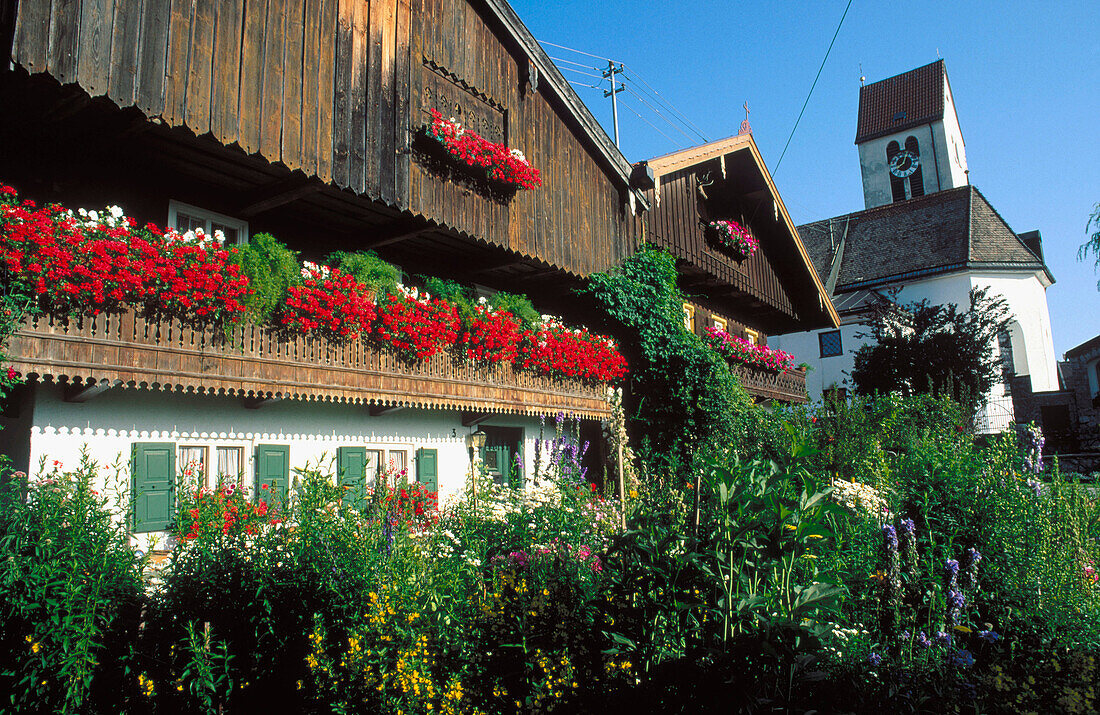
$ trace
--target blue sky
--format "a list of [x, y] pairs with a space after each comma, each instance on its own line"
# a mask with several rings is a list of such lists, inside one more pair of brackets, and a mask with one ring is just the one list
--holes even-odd
[[[971, 180], [1017, 232], [1040, 229], [1048, 264], [1058, 282], [1047, 291], [1057, 355], [1100, 333], [1100, 294], [1093, 265], [1076, 261], [1077, 249], [1086, 238], [1085, 225], [1100, 192], [1100, 45], [1094, 40], [1100, 23], [1100, 6], [1095, 2], [926, 2], [894, 3], [854, 0], [797, 131], [778, 170], [775, 166], [847, 2], [627, 2], [619, 0], [512, 0], [514, 8], [539, 40], [563, 45], [624, 62], [712, 140], [735, 134], [743, 117], [742, 104], [748, 100], [754, 136], [797, 224], [864, 208], [854, 139], [860, 70], [871, 83], [944, 57], [964, 137]], [[620, 111], [621, 146], [632, 162], [698, 143], [675, 130], [626, 91]], [[577, 91], [610, 133], [611, 107], [600, 91], [578, 85]], [[568, 79], [597, 84], [594, 70], [569, 64]], [[597, 65], [598, 60], [547, 46], [551, 56]], [[630, 106], [669, 136], [663, 136], [632, 113]]]

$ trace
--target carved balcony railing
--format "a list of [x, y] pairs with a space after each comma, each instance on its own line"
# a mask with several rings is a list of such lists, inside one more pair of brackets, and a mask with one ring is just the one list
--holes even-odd
[[809, 401], [806, 386], [805, 372], [800, 369], [787, 373], [781, 373], [752, 366], [740, 364], [731, 366], [732, 371], [739, 379], [743, 387], [752, 395], [760, 400], [769, 399], [789, 403], [805, 403]]
[[255, 405], [268, 400], [286, 399], [364, 404], [386, 410], [402, 406], [493, 413], [537, 415], [560, 412], [598, 419], [609, 415], [605, 386], [540, 376], [505, 365], [478, 366], [442, 353], [413, 364], [364, 339], [338, 343], [315, 337], [290, 337], [252, 325], [235, 326], [225, 335], [212, 329], [194, 330], [174, 320], [154, 321], [129, 313], [63, 320], [46, 317], [29, 319], [7, 344], [13, 368], [22, 374], [64, 386], [70, 396], [80, 400], [105, 389], [139, 388], [241, 397]]

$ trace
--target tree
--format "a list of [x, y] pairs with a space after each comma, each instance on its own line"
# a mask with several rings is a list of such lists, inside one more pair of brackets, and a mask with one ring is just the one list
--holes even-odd
[[[1100, 203], [1097, 203], [1086, 225], [1086, 235], [1091, 229], [1093, 231], [1084, 244], [1079, 248], [1078, 255], [1078, 260], [1085, 261], [1088, 257], [1088, 255], [1091, 251], [1095, 260], [1096, 267], [1100, 270]], [[1100, 290], [1100, 280], [1098, 280], [1097, 288]]]
[[989, 297], [987, 288], [970, 290], [968, 310], [960, 310], [957, 304], [933, 305], [926, 300], [905, 305], [901, 311], [880, 311], [870, 328], [873, 343], [862, 346], [855, 354], [855, 365], [852, 375], [858, 392], [866, 394], [899, 392], [904, 395], [927, 394], [947, 395], [971, 408], [976, 408], [998, 379], [999, 358], [995, 350], [996, 340], [1012, 318], [1004, 297]]

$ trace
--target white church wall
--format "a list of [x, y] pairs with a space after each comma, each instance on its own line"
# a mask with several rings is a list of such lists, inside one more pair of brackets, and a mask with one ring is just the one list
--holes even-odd
[[943, 188], [951, 188], [969, 184], [967, 163], [963, 138], [949, 84], [945, 75], [944, 80], [944, 90], [945, 104], [943, 122], [936, 122], [937, 132], [936, 140], [942, 178]]

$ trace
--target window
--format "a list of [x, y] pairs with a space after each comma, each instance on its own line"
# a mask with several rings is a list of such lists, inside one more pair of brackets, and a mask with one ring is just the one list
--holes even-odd
[[168, 225], [181, 232], [200, 230], [211, 236], [215, 231], [221, 231], [224, 235], [226, 245], [242, 245], [247, 243], [249, 238], [247, 222], [176, 201], [170, 201], [169, 208]]
[[754, 345], [758, 345], [760, 342], [760, 334], [757, 332], [750, 329], [745, 329], [745, 339], [749, 342]]
[[728, 332], [728, 324], [726, 319], [717, 316], [713, 316], [714, 327], [721, 331]]
[[399, 481], [407, 481], [408, 453], [406, 450], [387, 450], [387, 466], [391, 474], [399, 478]]
[[842, 345], [841, 334], [839, 330], [823, 332], [819, 334], [820, 356], [821, 358], [843, 355]]
[[684, 322], [684, 326], [687, 331], [691, 332], [695, 332], [695, 307], [687, 303], [683, 303]]
[[239, 445], [213, 445], [214, 457], [212, 463], [209, 458], [211, 445], [185, 443], [178, 446], [177, 465], [183, 477], [192, 477], [197, 483], [214, 489], [219, 483], [231, 482], [250, 487], [249, 480], [244, 479], [244, 447]]

